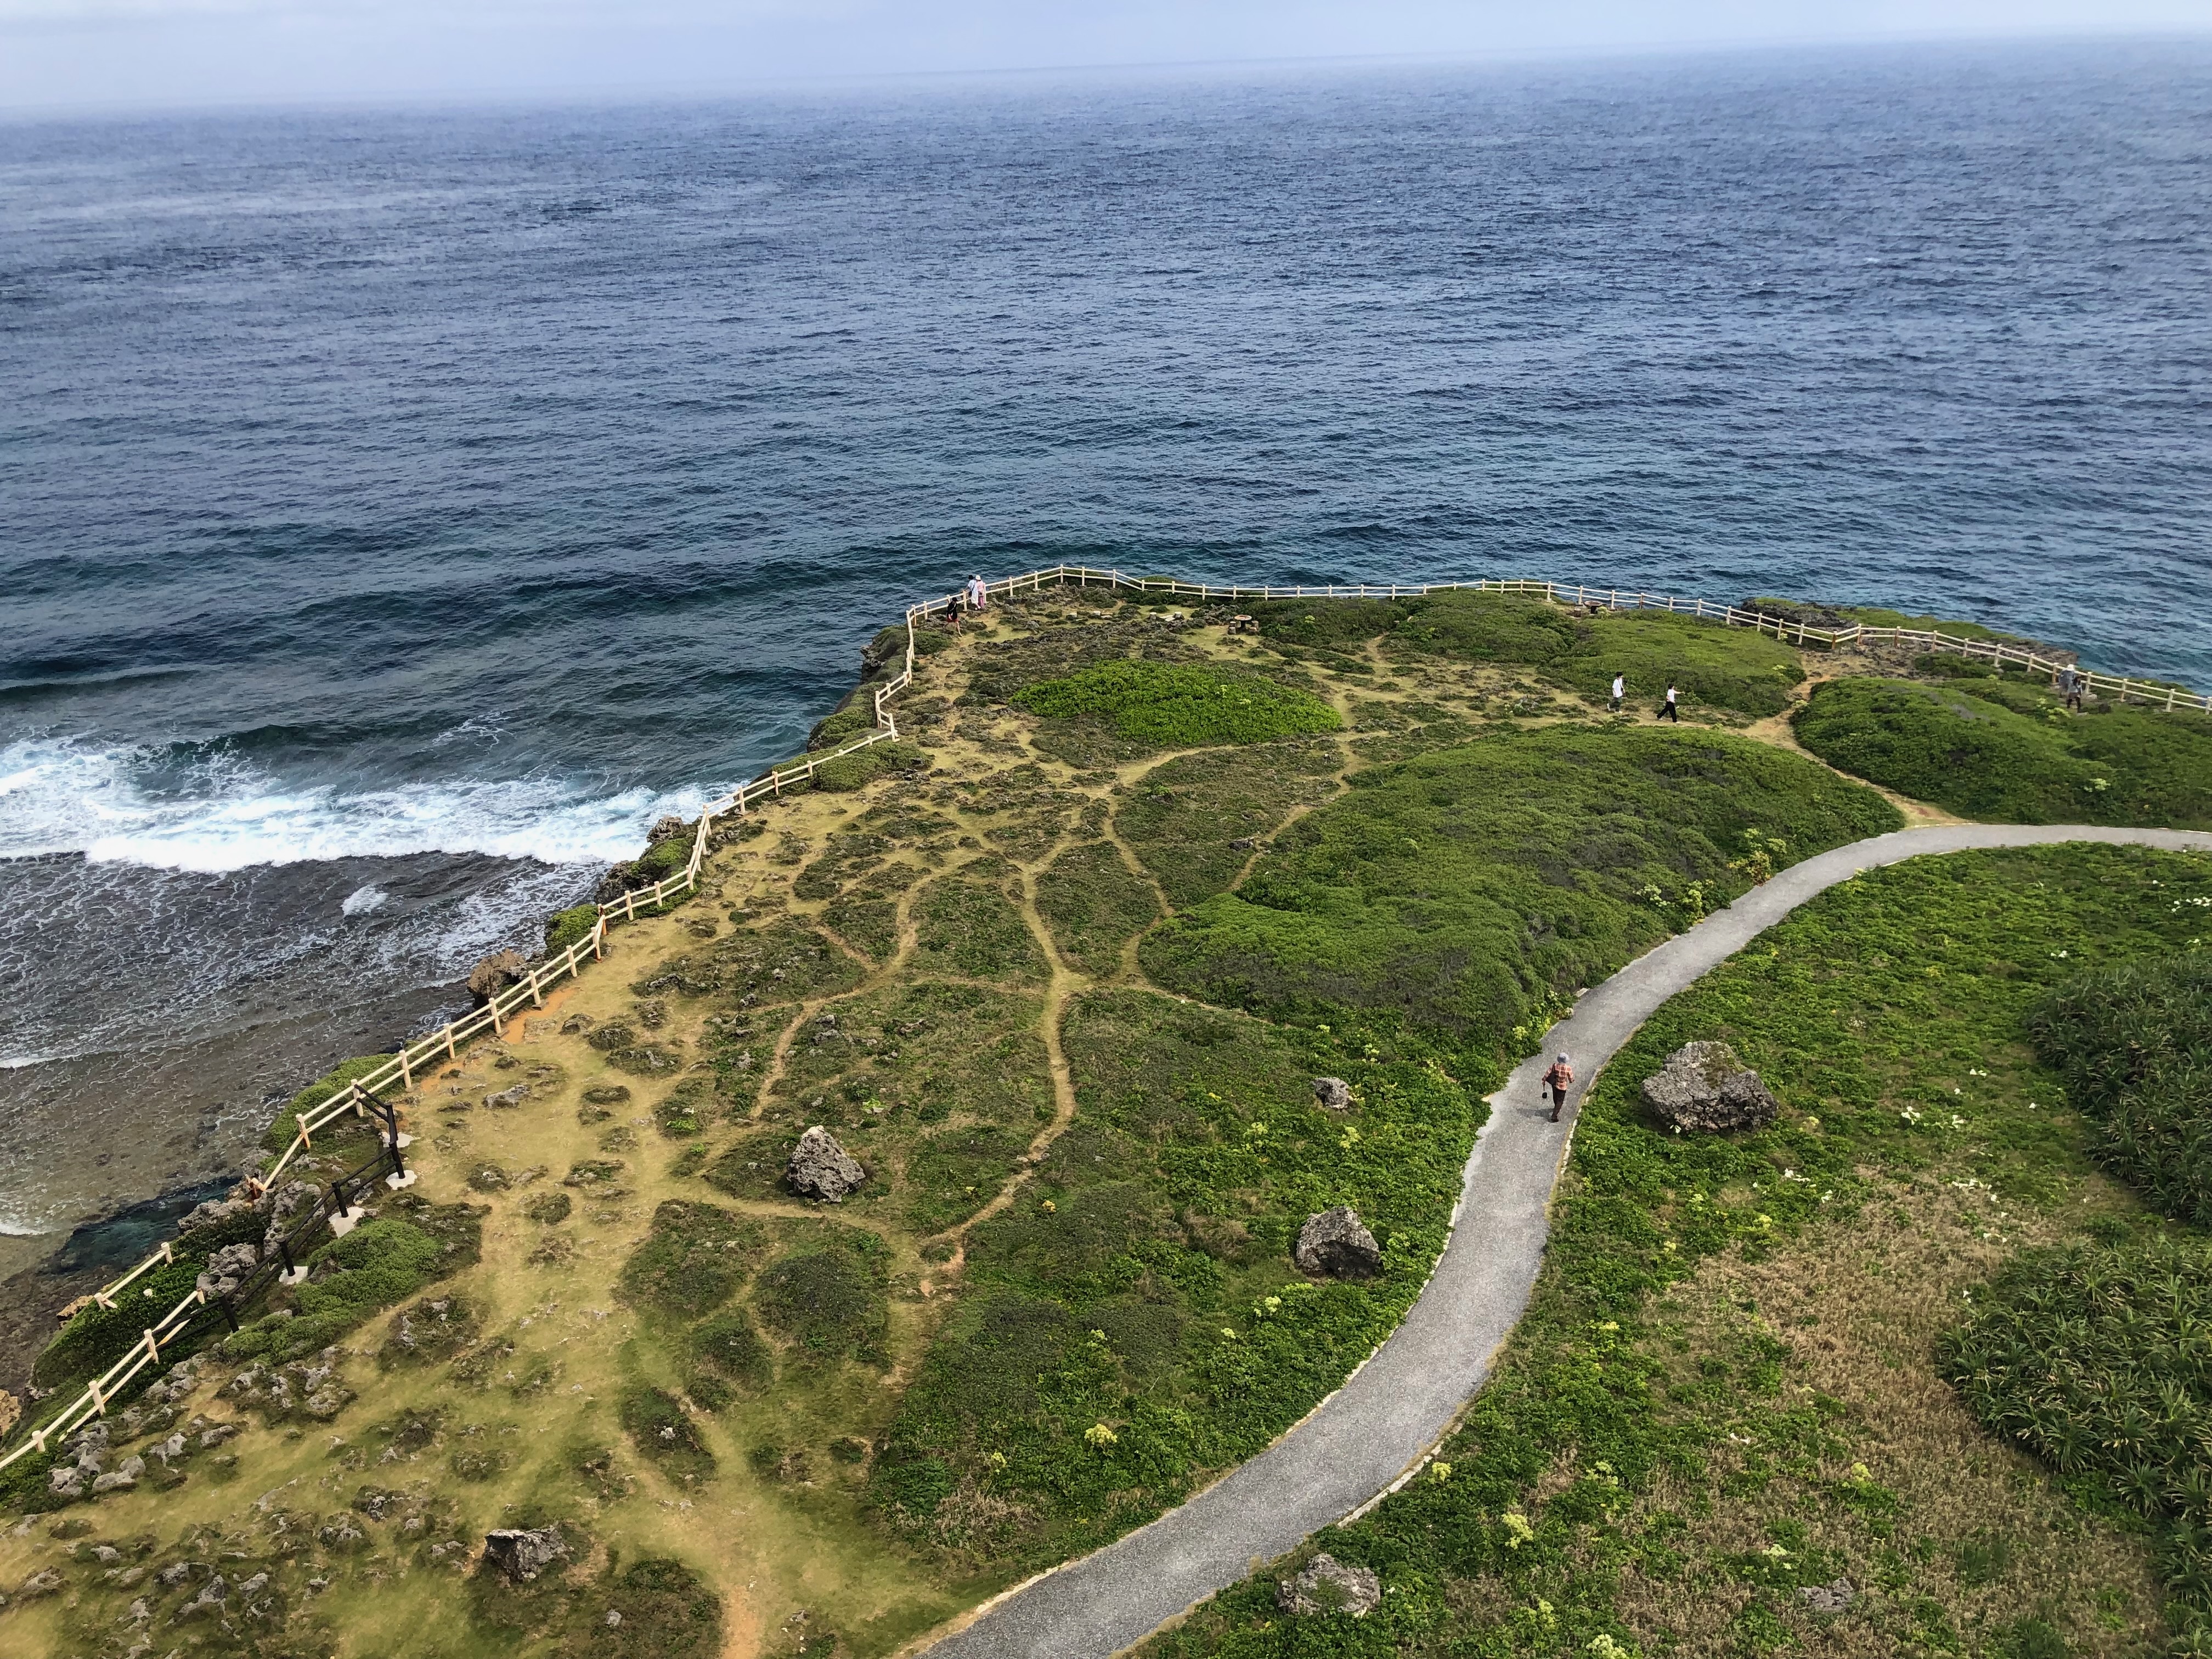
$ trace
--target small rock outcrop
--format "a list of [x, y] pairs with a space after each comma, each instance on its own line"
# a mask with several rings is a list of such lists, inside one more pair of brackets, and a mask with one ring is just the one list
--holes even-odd
[[1294, 1261], [1302, 1271], [1312, 1275], [1340, 1278], [1369, 1278], [1381, 1270], [1382, 1253], [1375, 1237], [1349, 1206], [1338, 1206], [1310, 1217], [1300, 1229], [1294, 1251]]
[[1775, 1121], [1780, 1106], [1759, 1078], [1725, 1042], [1702, 1041], [1687, 1043], [1670, 1055], [1661, 1071], [1644, 1079], [1640, 1088], [1646, 1104], [1662, 1122], [1679, 1133], [1711, 1133], [1759, 1128]]
[[790, 1156], [786, 1172], [787, 1183], [799, 1195], [825, 1202], [837, 1202], [866, 1182], [866, 1171], [824, 1127], [818, 1125], [806, 1128]]
[[534, 1581], [540, 1572], [569, 1554], [556, 1526], [536, 1529], [499, 1529], [486, 1534], [485, 1557], [514, 1583]]
[[1354, 1103], [1352, 1088], [1346, 1080], [1334, 1077], [1319, 1077], [1313, 1079], [1312, 1088], [1316, 1101], [1323, 1109], [1340, 1111], [1350, 1109]]
[[477, 1007], [485, 1006], [501, 992], [522, 980], [528, 973], [528, 963], [520, 952], [509, 948], [482, 959], [471, 970], [467, 980], [467, 988]]
[[1857, 1588], [1846, 1577], [1840, 1577], [1827, 1585], [1800, 1587], [1800, 1596], [1814, 1610], [1827, 1613], [1839, 1613], [1847, 1609], [1856, 1598]]
[[204, 1269], [197, 1277], [195, 1288], [210, 1298], [228, 1295], [237, 1289], [240, 1282], [258, 1267], [260, 1255], [253, 1243], [243, 1242], [219, 1248], [210, 1255]]
[[690, 834], [690, 825], [680, 817], [672, 814], [665, 816], [657, 821], [647, 835], [647, 845], [650, 848], [667, 840], [684, 837]]
[[1307, 1616], [1340, 1612], [1355, 1618], [1363, 1617], [1378, 1606], [1382, 1594], [1379, 1577], [1371, 1569], [1344, 1565], [1326, 1553], [1316, 1553], [1302, 1571], [1277, 1583], [1276, 1599], [1279, 1608], [1292, 1614]]

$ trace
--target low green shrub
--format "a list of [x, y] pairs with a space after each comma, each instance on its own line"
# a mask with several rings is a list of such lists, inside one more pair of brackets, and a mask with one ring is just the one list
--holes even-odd
[[765, 1389], [773, 1381], [775, 1371], [773, 1355], [744, 1308], [729, 1308], [696, 1326], [689, 1336], [689, 1355], [695, 1370], [752, 1391]]
[[306, 1259], [310, 1276], [297, 1290], [278, 1296], [287, 1305], [228, 1338], [222, 1348], [231, 1359], [258, 1358], [281, 1364], [319, 1351], [376, 1313], [404, 1300], [431, 1282], [476, 1261], [480, 1246], [482, 1210], [465, 1204], [435, 1206], [405, 1194], [392, 1201], [404, 1213], [378, 1217], [327, 1243]]
[[[2040, 1056], [2063, 1077], [2073, 1104], [2095, 1119], [2089, 1138], [2093, 1152], [2166, 1214], [2212, 1226], [2212, 954], [2127, 963], [2078, 975], [2058, 988], [2031, 1016], [2030, 1029]], [[2175, 913], [2200, 908], [2192, 899], [2176, 896], [2168, 907]]]
[[546, 921], [544, 933], [544, 951], [550, 957], [564, 952], [572, 945], [589, 937], [598, 920], [599, 911], [597, 903], [584, 903], [557, 912]]
[[[262, 1149], [271, 1154], [280, 1154], [293, 1143], [298, 1132], [298, 1117], [321, 1105], [329, 1097], [392, 1063], [392, 1054], [363, 1055], [346, 1060], [315, 1082], [299, 1091], [279, 1109], [262, 1139]], [[324, 1133], [337, 1139], [366, 1136], [366, 1127], [353, 1120], [341, 1119]]]
[[1833, 846], [1897, 828], [1902, 820], [1888, 803], [1802, 759], [1741, 738], [1699, 732], [1564, 726], [1492, 734], [1470, 744], [1354, 775], [1347, 795], [1292, 823], [1237, 892], [1205, 902], [1146, 937], [1140, 959], [1158, 981], [1215, 1001], [1282, 1014], [1330, 1018], [1333, 1009], [1389, 1010], [1489, 1054], [1524, 1051], [1576, 992], [1749, 887], [1766, 872]]
[[665, 1474], [679, 1480], [703, 1478], [714, 1473], [717, 1459], [699, 1436], [689, 1413], [672, 1394], [641, 1382], [625, 1388], [620, 1398], [618, 1414], [621, 1425], [638, 1450]]
[[711, 1204], [669, 1200], [657, 1206], [647, 1237], [626, 1261], [617, 1282], [618, 1293], [633, 1304], [690, 1319], [711, 1311], [727, 1299], [751, 1271], [765, 1243], [765, 1231], [758, 1223]]
[[811, 1359], [827, 1361], [850, 1359], [878, 1366], [887, 1364], [889, 1325], [887, 1248], [877, 1235], [861, 1230], [826, 1224], [822, 1232], [762, 1271], [755, 1289], [755, 1307], [763, 1322]]
[[2070, 718], [2045, 688], [2002, 678], [1964, 680], [1942, 686], [1883, 679], [1848, 679], [1823, 684], [1794, 718], [1796, 737], [1806, 749], [1844, 771], [1970, 817], [1995, 822], [2064, 823], [2199, 828], [2212, 826], [2212, 716], [2101, 702]]
[[814, 787], [828, 793], [853, 792], [895, 772], [927, 770], [932, 757], [916, 744], [902, 741], [887, 741], [870, 745], [820, 765], [813, 776]]
[[1972, 1323], [1942, 1342], [1941, 1366], [1974, 1414], [1993, 1431], [2026, 1447], [2063, 1475], [2092, 1478], [2118, 1500], [2162, 1527], [2168, 1589], [2188, 1614], [2185, 1635], [2212, 1638], [2212, 1370], [2204, 1362], [2205, 1332], [2212, 1327], [2212, 1241], [2195, 1237], [2108, 1248], [2085, 1245], [2021, 1255], [1991, 1285]]
[[81, 1383], [100, 1375], [143, 1340], [144, 1330], [192, 1292], [206, 1258], [204, 1250], [178, 1249], [173, 1262], [152, 1269], [118, 1296], [112, 1310], [93, 1303], [81, 1310], [52, 1338], [33, 1364], [32, 1380], [37, 1387], [51, 1389]]
[[1209, 664], [1174, 664], [1124, 659], [1086, 667], [1068, 677], [1031, 684], [1013, 694], [1014, 703], [1051, 720], [1100, 720], [1124, 738], [1164, 749], [1255, 743], [1295, 734], [1335, 730], [1342, 722], [1334, 708], [1311, 695], [1255, 675]]

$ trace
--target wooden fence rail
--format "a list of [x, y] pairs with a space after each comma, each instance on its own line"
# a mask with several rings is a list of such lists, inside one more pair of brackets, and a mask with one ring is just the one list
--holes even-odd
[[[585, 961], [601, 958], [609, 929], [696, 890], [716, 821], [811, 781], [827, 765], [900, 736], [890, 702], [912, 684], [918, 626], [956, 600], [948, 595], [905, 609], [906, 644], [900, 673], [872, 690], [874, 729], [834, 749], [769, 771], [702, 808], [684, 869], [599, 906], [591, 932], [465, 1017], [404, 1046], [389, 1061], [296, 1115], [296, 1134], [272, 1165], [246, 1183], [252, 1195], [265, 1194], [316, 1135], [343, 1117], [376, 1115], [386, 1124], [383, 1148], [372, 1164], [389, 1166], [388, 1180], [403, 1180], [397, 1113], [379, 1098], [392, 1085], [411, 1091], [417, 1073], [458, 1058], [460, 1047], [530, 1006], [543, 1006], [546, 988], [580, 973]], [[1893, 641], [1987, 659], [2054, 676], [2068, 664], [2005, 643], [1915, 629], [1858, 624], [1832, 630], [1708, 600], [1530, 580], [1314, 586], [1218, 586], [1062, 564], [988, 583], [988, 593], [1007, 598], [1050, 586], [1104, 587], [1211, 604], [1306, 599], [1395, 599], [1467, 589], [1540, 598], [1555, 604], [1613, 610], [1660, 610], [1758, 630], [1787, 642], [1835, 649], [1869, 641]], [[100, 1414], [143, 1371], [161, 1363], [163, 1352], [197, 1330], [210, 1301], [196, 1289], [145, 1329], [142, 1340], [67, 1405], [27, 1430], [24, 1442], [0, 1458], [0, 1468], [71, 1433]], [[2079, 670], [2086, 690], [2168, 708], [2212, 710], [2212, 698], [2178, 687]], [[137, 1279], [173, 1260], [173, 1245], [167, 1243], [93, 1297], [106, 1310]], [[346, 1212], [342, 1193], [336, 1211], [321, 1197], [300, 1236]], [[333, 1182], [333, 1193], [363, 1171]]]

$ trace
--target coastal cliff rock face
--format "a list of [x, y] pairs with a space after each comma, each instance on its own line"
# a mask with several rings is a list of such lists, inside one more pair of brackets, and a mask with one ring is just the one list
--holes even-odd
[[1725, 1042], [1702, 1041], [1687, 1043], [1670, 1055], [1661, 1071], [1643, 1081], [1641, 1091], [1646, 1104], [1662, 1122], [1678, 1133], [1717, 1133], [1762, 1127], [1776, 1120], [1780, 1107], [1758, 1076]]
[[819, 1201], [836, 1203], [866, 1182], [866, 1171], [823, 1126], [809, 1127], [791, 1154], [785, 1176], [788, 1185], [797, 1194]]
[[1292, 1577], [1277, 1582], [1276, 1603], [1282, 1611], [1304, 1617], [1340, 1611], [1357, 1619], [1374, 1610], [1380, 1604], [1382, 1588], [1378, 1577], [1371, 1569], [1343, 1565], [1324, 1552], [1313, 1557], [1306, 1567]]
[[688, 836], [691, 832], [691, 827], [681, 817], [667, 814], [656, 822], [647, 835], [647, 846], [650, 848], [667, 840]]
[[1294, 1251], [1294, 1261], [1302, 1271], [1312, 1275], [1340, 1278], [1367, 1278], [1380, 1271], [1383, 1261], [1378, 1242], [1349, 1206], [1338, 1206], [1310, 1217], [1300, 1229]]
[[509, 949], [484, 958], [477, 964], [468, 976], [467, 988], [476, 1006], [482, 1007], [489, 1004], [499, 993], [524, 978], [528, 971], [528, 963], [520, 951]]

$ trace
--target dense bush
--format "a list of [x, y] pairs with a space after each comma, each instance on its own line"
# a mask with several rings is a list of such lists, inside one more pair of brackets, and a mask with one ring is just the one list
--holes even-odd
[[1054, 719], [1102, 720], [1124, 738], [1164, 749], [1259, 742], [1294, 734], [1334, 730], [1341, 723], [1335, 711], [1316, 696], [1266, 678], [1210, 665], [1184, 665], [1123, 659], [1094, 665], [1066, 678], [1033, 684], [1015, 693], [1012, 701], [1039, 715]]
[[2165, 1527], [2169, 1589], [2201, 1628], [2212, 1620], [2212, 1365], [2206, 1358], [2206, 1332], [2212, 1328], [2212, 1242], [2199, 1238], [2026, 1254], [1995, 1282], [1972, 1324], [1947, 1340], [1941, 1357], [1943, 1370], [1984, 1425], [2027, 1447], [2063, 1474], [2094, 1477], [2121, 1501]]
[[[2040, 1056], [2063, 1076], [2073, 1104], [2093, 1117], [2092, 1152], [2166, 1213], [2212, 1225], [2212, 955], [2128, 963], [2081, 974], [2060, 987], [2033, 1012], [2029, 1025]], [[2169, 904], [2176, 913], [2197, 909], [2194, 900], [2176, 896]]]
[[[355, 1057], [345, 1060], [288, 1100], [274, 1116], [261, 1141], [264, 1150], [272, 1154], [281, 1153], [292, 1144], [299, 1130], [298, 1117], [323, 1104], [331, 1095], [391, 1063], [392, 1056], [387, 1054]], [[341, 1119], [322, 1133], [340, 1139], [366, 1133], [354, 1120]], [[319, 1141], [318, 1151], [325, 1150]]]
[[2212, 827], [2212, 717], [2103, 702], [2070, 718], [2049, 690], [2008, 678], [1967, 679], [1941, 686], [1881, 679], [1848, 679], [1820, 685], [1794, 720], [1797, 738], [1807, 749], [1839, 769], [1900, 793], [1984, 821]]
[[596, 903], [586, 902], [557, 912], [547, 920], [544, 931], [544, 951], [549, 957], [567, 951], [570, 945], [589, 937], [598, 920], [599, 909]]
[[1293, 823], [1237, 892], [1206, 902], [1146, 937], [1141, 957], [1157, 980], [1212, 1000], [1279, 1012], [1385, 1007], [1491, 1052], [1531, 1042], [1562, 1000], [1749, 886], [1759, 874], [1830, 847], [1897, 828], [1900, 818], [1884, 800], [1798, 757], [1740, 738], [1686, 732], [1559, 727], [1508, 733], [1355, 775], [1348, 795]]

